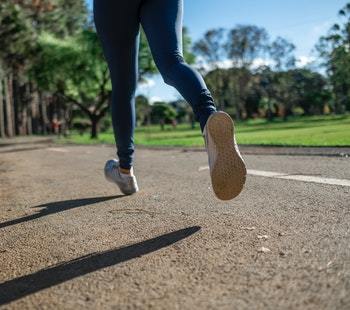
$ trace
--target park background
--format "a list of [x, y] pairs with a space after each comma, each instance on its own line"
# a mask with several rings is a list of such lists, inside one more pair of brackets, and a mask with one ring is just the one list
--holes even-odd
[[[345, 1], [297, 1], [282, 4], [277, 1], [247, 1], [243, 4], [233, 1], [222, 0], [214, 1], [185, 1], [184, 53], [186, 61], [198, 69], [203, 75], [214, 97], [218, 108], [230, 114], [237, 121], [238, 142], [242, 144], [317, 146], [350, 146], [350, 4]], [[114, 143], [109, 112], [111, 89], [108, 70], [93, 26], [91, 2], [80, 0], [19, 0], [0, 3], [0, 138], [31, 135], [59, 135], [62, 143]], [[136, 144], [152, 146], [201, 146], [203, 142], [199, 127], [188, 104], [172, 89], [164, 85], [153, 61], [144, 35], [141, 31], [139, 85], [136, 100]]]

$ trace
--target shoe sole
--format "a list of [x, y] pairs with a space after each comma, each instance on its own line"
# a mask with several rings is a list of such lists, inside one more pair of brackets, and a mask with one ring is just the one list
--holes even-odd
[[219, 113], [215, 113], [207, 120], [207, 129], [212, 141], [216, 147], [217, 157], [210, 172], [211, 176], [212, 185], [215, 195], [221, 200], [230, 200], [238, 196], [243, 189], [246, 179], [246, 175], [247, 173], [245, 164], [242, 158], [236, 149], [234, 143], [234, 123], [230, 116], [227, 113], [221, 112]]
[[127, 196], [135, 194], [138, 192], [139, 192], [139, 188], [138, 187], [135, 191], [131, 192], [127, 192], [123, 191], [117, 182], [107, 176], [105, 172], [105, 179], [109, 182], [115, 184], [113, 185], [117, 185], [117, 186], [122, 193]]

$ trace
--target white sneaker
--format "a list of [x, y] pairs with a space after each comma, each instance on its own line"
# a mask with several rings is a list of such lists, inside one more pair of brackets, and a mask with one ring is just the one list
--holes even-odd
[[245, 164], [237, 145], [234, 132], [234, 124], [232, 119], [226, 112], [219, 111], [212, 114], [208, 119], [203, 131], [203, 135], [207, 151], [212, 185], [214, 192], [219, 199], [224, 200], [230, 200], [238, 196], [241, 192], [244, 186], [247, 172]]
[[113, 160], [108, 160], [105, 165], [104, 170], [105, 178], [110, 182], [117, 184], [123, 194], [128, 195], [134, 194], [135, 193], [139, 191], [136, 178], [134, 175], [130, 175], [124, 174], [119, 171], [119, 161], [115, 159], [111, 159]]

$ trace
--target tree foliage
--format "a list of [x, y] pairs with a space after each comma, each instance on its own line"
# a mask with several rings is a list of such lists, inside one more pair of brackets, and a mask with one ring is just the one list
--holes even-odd
[[323, 57], [325, 66], [330, 79], [335, 98], [334, 108], [337, 113], [343, 113], [346, 109], [350, 111], [350, 33], [350, 3], [347, 3], [339, 12], [340, 17], [343, 19], [343, 23], [336, 24], [331, 28], [326, 36], [321, 37], [316, 47], [321, 57]]
[[[111, 98], [111, 86], [108, 68], [84, 0], [14, 0], [0, 2], [0, 87], [0, 136], [18, 134], [43, 133], [51, 129], [50, 124], [57, 119], [68, 129], [71, 125], [73, 115], [88, 118], [91, 125], [91, 136], [96, 137], [98, 133], [99, 123], [108, 112]], [[304, 68], [296, 68], [295, 46], [283, 37], [271, 38], [264, 28], [253, 25], [238, 25], [230, 29], [217, 28], [208, 31], [193, 45], [187, 28], [183, 28], [183, 54], [188, 63], [195, 64], [197, 55], [201, 63], [205, 78], [219, 108], [228, 112], [240, 120], [261, 115], [271, 119], [277, 115], [286, 118], [296, 112], [307, 114], [323, 113], [324, 107], [328, 106], [332, 112], [343, 113], [350, 108], [350, 3], [340, 10], [341, 22], [333, 26], [326, 35], [320, 39], [317, 48], [323, 60], [327, 75]], [[176, 118], [180, 120], [189, 119], [194, 123], [192, 110], [181, 101], [175, 102], [171, 105], [163, 103], [150, 104], [145, 96], [139, 96], [136, 101], [137, 119], [139, 124], [148, 124], [153, 121], [163, 124]], [[139, 79], [141, 83], [151, 75], [158, 73], [145, 34], [141, 30], [139, 54]]]

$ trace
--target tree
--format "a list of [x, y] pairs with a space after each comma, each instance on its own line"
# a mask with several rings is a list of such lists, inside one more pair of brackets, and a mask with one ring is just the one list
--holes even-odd
[[137, 123], [141, 124], [139, 125], [145, 125], [143, 124], [149, 125], [151, 121], [150, 116], [152, 108], [147, 98], [148, 97], [142, 96], [144, 95], [141, 95], [137, 96], [135, 101], [136, 109], [136, 117]]
[[145, 75], [149, 74], [153, 74], [157, 72], [158, 72], [155, 64], [153, 59], [151, 55], [151, 53], [145, 34], [143, 30], [141, 30], [140, 36], [139, 57], [139, 78], [140, 82], [143, 82]]
[[164, 102], [155, 102], [152, 107], [151, 115], [153, 122], [158, 123], [160, 124], [161, 128], [161, 130], [164, 130], [164, 126], [166, 122], [167, 123], [172, 122], [175, 118], [176, 120], [176, 112], [174, 108], [170, 105]]
[[104, 59], [97, 35], [92, 29], [87, 29], [74, 38], [67, 39], [63, 41], [48, 35], [42, 36], [40, 40], [41, 48], [41, 62], [36, 65], [32, 72], [33, 76], [38, 82], [41, 88], [54, 93], [63, 100], [66, 105], [72, 104], [86, 115], [90, 119], [91, 125], [91, 138], [97, 138], [99, 122], [105, 115], [109, 108], [111, 93], [111, 88], [107, 65]]
[[215, 100], [220, 108], [227, 111], [238, 119], [244, 118], [246, 113], [245, 103], [249, 90], [249, 86], [251, 82], [252, 74], [248, 68], [231, 68], [229, 69], [217, 69], [210, 72], [205, 76], [205, 80], [212, 92]]
[[[203, 58], [205, 64], [203, 67], [208, 67], [208, 69], [203, 69], [207, 82], [210, 86], [210, 88], [216, 99], [216, 102], [219, 108], [222, 110], [228, 105], [226, 99], [228, 99], [227, 92], [228, 94], [227, 81], [227, 75], [225, 71], [220, 69], [222, 61], [227, 60], [227, 52], [225, 46], [225, 36], [226, 30], [222, 28], [212, 29], [206, 32], [203, 37], [195, 43], [194, 47], [194, 51]], [[209, 70], [212, 74], [206, 74]]]
[[248, 67], [259, 57], [263, 57], [267, 50], [268, 44], [268, 36], [267, 31], [263, 28], [258, 27], [253, 25], [238, 25], [229, 32], [228, 40], [226, 44], [228, 55], [233, 62], [235, 66], [240, 67]]
[[295, 66], [296, 60], [294, 54], [295, 49], [295, 45], [289, 42], [285, 39], [281, 37], [277, 37], [271, 44], [268, 49], [269, 50], [269, 54], [273, 61], [274, 61], [275, 69], [281, 71], [279, 70], [287, 69], [287, 70], [292, 68]]
[[1, 26], [0, 33], [0, 40], [2, 43], [2, 47], [0, 51], [0, 80], [3, 84], [5, 107], [4, 123], [6, 123], [5, 134], [10, 137], [19, 132], [18, 126], [18, 117], [20, 112], [23, 108], [20, 104], [20, 84], [23, 80], [23, 76], [34, 57], [36, 46], [35, 41], [36, 35], [31, 26], [31, 21], [19, 5], [10, 2], [8, 3], [0, 3], [0, 22]]
[[194, 64], [196, 59], [196, 57], [194, 53], [192, 51], [192, 40], [189, 34], [188, 28], [187, 27], [183, 27], [182, 31], [183, 37], [182, 35], [183, 39], [182, 46], [183, 44], [183, 50], [184, 58], [188, 64]]
[[[43, 35], [40, 39], [40, 47], [41, 61], [37, 63], [32, 72], [33, 76], [38, 82], [40, 87], [55, 94], [64, 101], [65, 106], [64, 111], [72, 104], [84, 114], [91, 121], [91, 138], [97, 138], [98, 134], [99, 122], [106, 114], [109, 109], [111, 102], [111, 86], [108, 68], [96, 32], [92, 29], [86, 29], [78, 35], [65, 40], [61, 40], [50, 35]], [[151, 55], [147, 53], [148, 47], [141, 43], [140, 48], [143, 59], [140, 64], [141, 71], [141, 75], [148, 74], [153, 68], [146, 59], [150, 59]]]
[[44, 115], [47, 111], [43, 97], [35, 82], [28, 74], [32, 67], [40, 59], [39, 46], [39, 36], [45, 31], [59, 35], [63, 37], [74, 34], [81, 30], [82, 26], [86, 21], [86, 9], [84, 0], [15, 0], [15, 1], [0, 2], [0, 39], [2, 43], [2, 47], [0, 53], [0, 82], [3, 87], [4, 99], [5, 103], [4, 108], [4, 118], [2, 126], [6, 124], [5, 133], [9, 136], [16, 134], [31, 134], [34, 129], [37, 134], [40, 128], [45, 128], [45, 124], [38, 125], [39, 116], [45, 123], [48, 115]]
[[[195, 51], [204, 58], [211, 68], [205, 78], [213, 94], [220, 109], [226, 109], [237, 118], [248, 117], [257, 112], [259, 99], [261, 94], [256, 83], [252, 80], [253, 76], [251, 69], [252, 64], [259, 58], [263, 58], [267, 52], [271, 52], [280, 65], [284, 64], [286, 59], [291, 57], [291, 47], [286, 40], [279, 38], [273, 43], [273, 47], [270, 47], [266, 29], [251, 25], [239, 25], [229, 31], [227, 37], [225, 29], [214, 29], [207, 32], [195, 45]], [[233, 68], [226, 70], [218, 67], [220, 63], [228, 60], [232, 60]]]
[[271, 68], [267, 66], [261, 66], [256, 72], [256, 77], [254, 81], [254, 85], [258, 90], [256, 91], [260, 93], [258, 105], [260, 109], [263, 109], [265, 114], [264, 116], [269, 120], [272, 121], [274, 117], [277, 113], [278, 107], [276, 103], [275, 92], [275, 82], [276, 84], [275, 76], [275, 72], [271, 70]]
[[328, 35], [321, 37], [316, 47], [321, 57], [323, 57], [325, 61], [324, 65], [326, 67], [335, 97], [334, 110], [337, 113], [344, 113], [345, 109], [350, 110], [350, 99], [349, 101], [350, 93], [350, 2], [339, 11], [339, 15], [345, 19], [344, 24], [335, 24], [329, 31]]
[[189, 110], [191, 110], [191, 108], [186, 101], [179, 99], [180, 100], [173, 101], [169, 103], [175, 110], [176, 112], [176, 120], [181, 123], [182, 122], [183, 122], [188, 115]]
[[209, 66], [213, 69], [218, 69], [220, 61], [226, 58], [226, 51], [224, 47], [224, 35], [225, 31], [222, 27], [218, 29], [214, 29], [207, 31], [201, 39], [196, 42], [194, 46], [194, 50], [198, 55], [202, 56]]
[[84, 0], [15, 0], [14, 2], [23, 9], [30, 20], [32, 20], [32, 26], [37, 33], [48, 32], [60, 38], [74, 35], [80, 32], [86, 24], [88, 20], [87, 8]]
[[220, 110], [224, 110], [232, 104], [231, 100], [230, 81], [230, 77], [229, 73], [227, 69], [218, 68], [208, 72], [205, 76], [205, 80], [213, 96], [216, 103]]
[[307, 115], [322, 114], [325, 104], [330, 100], [331, 96], [330, 92], [327, 88], [327, 80], [320, 74], [316, 72], [313, 72], [307, 69], [297, 69], [290, 72], [293, 76], [293, 82], [294, 80], [293, 88], [297, 95], [298, 100], [297, 104], [303, 109], [305, 114]]

